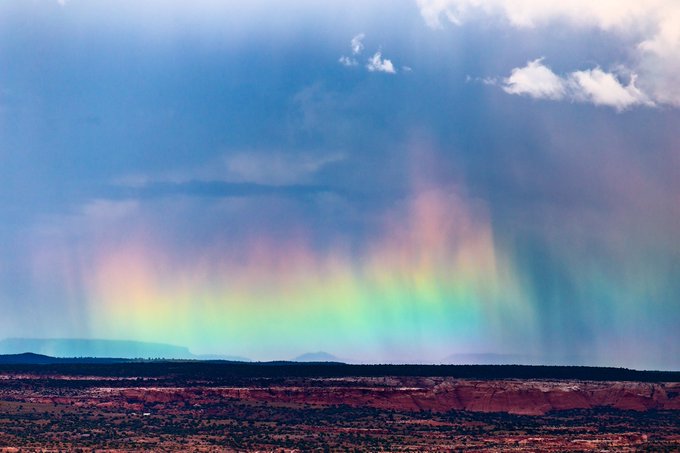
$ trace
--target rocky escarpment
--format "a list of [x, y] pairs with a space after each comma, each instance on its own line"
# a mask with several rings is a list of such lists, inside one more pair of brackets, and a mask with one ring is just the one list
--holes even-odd
[[374, 379], [368, 378], [347, 378], [325, 385], [298, 385], [294, 383], [265, 387], [235, 387], [165, 388], [161, 387], [111, 388], [92, 389], [87, 398], [76, 404], [117, 405], [139, 410], [153, 406], [176, 405], [211, 405], [221, 401], [238, 400], [261, 402], [323, 406], [342, 405], [412, 411], [429, 410], [439, 412], [458, 410], [478, 412], [500, 412], [529, 415], [541, 415], [551, 411], [605, 407], [623, 410], [645, 411], [650, 410], [680, 410], [680, 383], [595, 382], [589, 381], [572, 381], [466, 380], [447, 378]]

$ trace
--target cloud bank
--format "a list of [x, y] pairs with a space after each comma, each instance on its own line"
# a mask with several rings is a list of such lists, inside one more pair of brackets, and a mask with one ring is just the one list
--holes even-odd
[[567, 96], [558, 88], [559, 83], [537, 64], [514, 70], [509, 79], [516, 78], [518, 86], [512, 85], [509, 92], [514, 93], [529, 80], [536, 80], [540, 84], [528, 90], [533, 93], [542, 93], [542, 97], [553, 99], [566, 99], [571, 98], [600, 105], [610, 105], [620, 110], [635, 105], [665, 105], [680, 108], [680, 10], [680, 3], [676, 0], [603, 0], [595, 2], [587, 0], [575, 0], [567, 2], [550, 2], [542, 0], [417, 0], [421, 14], [428, 25], [434, 28], [442, 28], [442, 18], [457, 25], [484, 17], [500, 17], [516, 28], [533, 28], [551, 25], [598, 29], [621, 38], [623, 44], [628, 58], [622, 64], [633, 76], [630, 83], [624, 86], [617, 77], [598, 68], [582, 71], [575, 71], [568, 76], [569, 83], [577, 86], [573, 96]]

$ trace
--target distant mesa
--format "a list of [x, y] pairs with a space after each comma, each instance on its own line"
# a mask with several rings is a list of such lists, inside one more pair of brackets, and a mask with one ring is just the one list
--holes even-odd
[[96, 358], [145, 359], [196, 360], [213, 360], [250, 361], [246, 358], [217, 355], [195, 355], [186, 347], [160, 343], [120, 340], [84, 339], [43, 339], [21, 338], [9, 338], [0, 341], [0, 354], [14, 355], [28, 353], [59, 358], [89, 357]]
[[341, 363], [345, 361], [329, 353], [321, 351], [316, 352], [312, 352], [303, 354], [293, 359], [293, 361], [298, 362], [334, 362]]

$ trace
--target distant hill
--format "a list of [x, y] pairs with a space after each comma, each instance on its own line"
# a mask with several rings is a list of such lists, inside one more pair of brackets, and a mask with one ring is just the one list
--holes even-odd
[[21, 353], [23, 354], [18, 354], [0, 355], [0, 364], [30, 364], [35, 365], [52, 364], [61, 363], [60, 359], [43, 355], [31, 353]]
[[59, 358], [86, 358], [149, 359], [184, 360], [229, 361], [250, 362], [251, 360], [245, 357], [213, 354], [207, 355], [194, 354], [186, 347], [160, 343], [119, 340], [85, 339], [45, 339], [9, 338], [0, 341], [0, 354], [12, 355], [28, 353]]
[[30, 353], [23, 353], [19, 354], [12, 354], [0, 355], [0, 365], [52, 365], [75, 364], [95, 364], [104, 365], [139, 362], [139, 359], [114, 358], [92, 357], [62, 358]]
[[312, 352], [303, 354], [293, 359], [294, 362], [335, 362], [342, 363], [343, 360], [329, 353], [321, 351], [316, 352]]
[[0, 341], [0, 354], [19, 354], [28, 352], [56, 357], [110, 357], [134, 359], [140, 358], [191, 359], [196, 357], [185, 347], [166, 344], [134, 341], [87, 339], [43, 339], [9, 338]]

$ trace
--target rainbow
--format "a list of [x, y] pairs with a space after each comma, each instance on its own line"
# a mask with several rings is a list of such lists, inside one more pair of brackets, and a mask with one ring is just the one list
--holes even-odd
[[[456, 351], [488, 349], [504, 341], [505, 326], [522, 322], [533, 326], [531, 306], [527, 303], [508, 259], [498, 254], [488, 219], [482, 209], [474, 209], [452, 190], [430, 189], [415, 194], [403, 210], [387, 215], [384, 226], [370, 246], [354, 254], [338, 246], [323, 252], [316, 251], [301, 237], [282, 243], [260, 237], [251, 238], [238, 250], [214, 250], [188, 258], [168, 256], [166, 247], [154, 247], [150, 236], [99, 251], [93, 272], [87, 279], [90, 328], [105, 337], [160, 341], [189, 345], [194, 351], [237, 354], [262, 359], [280, 359], [317, 349], [349, 354], [356, 360], [436, 361]], [[523, 331], [523, 338], [533, 340], [531, 332]]]

